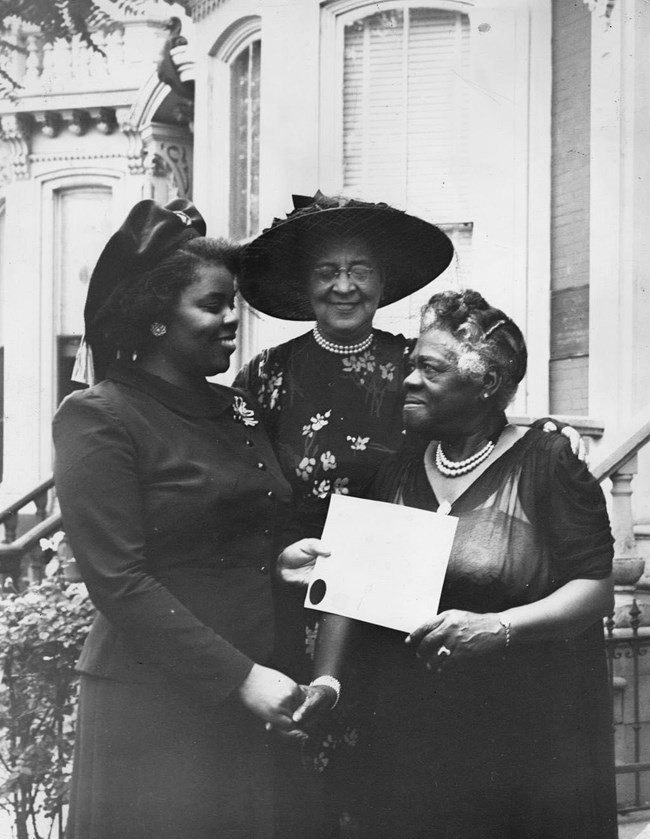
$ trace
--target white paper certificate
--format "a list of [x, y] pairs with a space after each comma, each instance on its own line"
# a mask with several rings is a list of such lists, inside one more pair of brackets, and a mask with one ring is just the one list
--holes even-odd
[[331, 556], [318, 558], [313, 571], [305, 600], [306, 607], [334, 613], [402, 631], [409, 632], [437, 613], [444, 578], [457, 524], [455, 517], [399, 505], [338, 495], [333, 495], [321, 541], [331, 552]]

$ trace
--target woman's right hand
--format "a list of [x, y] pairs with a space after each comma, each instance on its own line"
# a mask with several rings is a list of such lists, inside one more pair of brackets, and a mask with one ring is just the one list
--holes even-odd
[[251, 712], [279, 730], [288, 731], [296, 727], [291, 717], [303, 700], [303, 693], [299, 685], [290, 678], [279, 671], [260, 665], [254, 664], [247, 677], [238, 689], [239, 696], [242, 702]]
[[322, 540], [315, 538], [304, 538], [286, 547], [280, 554], [277, 563], [277, 571], [282, 581], [287, 583], [307, 586], [316, 560], [319, 556], [330, 556], [330, 552], [323, 545]]

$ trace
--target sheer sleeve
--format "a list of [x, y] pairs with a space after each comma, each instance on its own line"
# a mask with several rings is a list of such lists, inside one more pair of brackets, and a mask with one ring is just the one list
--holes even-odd
[[569, 443], [561, 435], [545, 434], [541, 448], [548, 453], [545, 489], [542, 501], [543, 518], [539, 524], [547, 529], [552, 559], [557, 580], [561, 585], [575, 578], [604, 579], [611, 572], [613, 552], [613, 540], [603, 491], [584, 463], [577, 459], [572, 453]]

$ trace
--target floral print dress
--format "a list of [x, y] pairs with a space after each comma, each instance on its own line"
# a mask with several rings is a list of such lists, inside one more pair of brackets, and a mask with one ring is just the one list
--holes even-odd
[[359, 355], [341, 356], [323, 349], [316, 343], [311, 332], [261, 353], [240, 371], [234, 385], [247, 391], [259, 404], [267, 432], [275, 448], [281, 467], [294, 492], [297, 537], [320, 536], [325, 520], [330, 496], [335, 493], [363, 495], [384, 457], [400, 448], [402, 440], [402, 386], [411, 345], [403, 336], [376, 330], [370, 348]]
[[[404, 438], [402, 428], [403, 384], [412, 343], [403, 336], [375, 330], [372, 345], [359, 355], [341, 356], [323, 349], [315, 341], [311, 332], [259, 354], [241, 370], [233, 385], [246, 391], [259, 403], [262, 418], [285, 476], [293, 489], [295, 539], [320, 536], [325, 522], [331, 494], [364, 495], [384, 458], [402, 447]], [[277, 610], [276, 643], [278, 651], [277, 666], [299, 681], [309, 681], [318, 613], [303, 609], [304, 592], [279, 588], [276, 592]], [[337, 722], [331, 719], [315, 761], [320, 769], [327, 765], [330, 753], [342, 742], [353, 744], [356, 735], [349, 717], [355, 712], [343, 705]], [[346, 696], [354, 694], [347, 685]]]

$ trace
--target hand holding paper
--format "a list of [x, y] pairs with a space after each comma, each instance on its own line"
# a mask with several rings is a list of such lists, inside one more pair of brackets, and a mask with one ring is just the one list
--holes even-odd
[[339, 495], [333, 495], [322, 539], [331, 551], [331, 557], [316, 560], [304, 606], [408, 632], [414, 629], [436, 614], [457, 523], [457, 518], [409, 507]]

